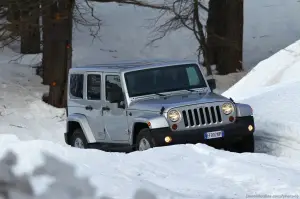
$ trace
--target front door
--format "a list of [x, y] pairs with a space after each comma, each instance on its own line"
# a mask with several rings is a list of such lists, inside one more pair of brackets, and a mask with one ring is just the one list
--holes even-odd
[[105, 82], [104, 86], [105, 94], [105, 104], [103, 108], [104, 125], [105, 131], [110, 137], [112, 141], [124, 142], [124, 143], [129, 141], [128, 125], [125, 108], [124, 103], [124, 98], [119, 96], [123, 96], [123, 93], [119, 75], [114, 73], [104, 73]]
[[103, 100], [101, 100], [102, 91], [101, 86], [101, 84], [102, 74], [98, 72], [90, 72], [86, 74], [85, 89], [86, 87], [85, 106], [85, 114], [87, 118], [90, 127], [95, 137], [96, 141], [99, 140], [104, 140], [106, 136], [104, 131], [102, 111]]

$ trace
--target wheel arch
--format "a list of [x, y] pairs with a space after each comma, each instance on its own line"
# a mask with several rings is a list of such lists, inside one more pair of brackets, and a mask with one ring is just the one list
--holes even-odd
[[91, 143], [96, 142], [95, 138], [90, 128], [87, 120], [85, 116], [80, 114], [75, 114], [68, 116], [67, 123], [67, 137], [68, 143], [69, 145], [70, 138], [73, 134], [75, 132], [73, 131], [80, 127], [88, 143]]
[[74, 133], [75, 130], [79, 128], [82, 129], [81, 124], [80, 126], [79, 122], [75, 121], [68, 121], [67, 124], [67, 144], [70, 145], [70, 139]]
[[134, 146], [136, 142], [136, 139], [140, 131], [144, 128], [153, 129], [169, 127], [169, 125], [165, 117], [158, 115], [154, 115], [156, 116], [148, 116], [136, 118], [133, 121], [133, 123], [131, 133], [131, 144]]
[[138, 135], [141, 130], [145, 128], [149, 128], [149, 127], [146, 123], [142, 122], [136, 122], [133, 127], [132, 138], [132, 145], [134, 146], [134, 150], [136, 146], [135, 146]]

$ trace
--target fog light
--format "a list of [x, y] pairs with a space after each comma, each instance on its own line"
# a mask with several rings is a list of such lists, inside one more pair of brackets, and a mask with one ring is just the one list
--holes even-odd
[[168, 143], [169, 143], [173, 140], [172, 139], [170, 136], [166, 136], [165, 138], [165, 142]]
[[252, 131], [253, 130], [253, 126], [251, 125], [249, 125], [248, 128], [249, 131]]

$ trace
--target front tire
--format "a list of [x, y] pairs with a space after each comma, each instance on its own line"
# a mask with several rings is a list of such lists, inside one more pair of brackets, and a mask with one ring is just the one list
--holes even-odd
[[154, 141], [152, 137], [149, 129], [147, 128], [143, 128], [145, 129], [142, 129], [139, 133], [137, 137], [136, 144], [136, 150], [138, 151], [142, 151], [147, 150], [156, 146]]
[[70, 141], [72, 142], [69, 144], [73, 147], [77, 148], [86, 149], [88, 144], [84, 134], [81, 128], [79, 128], [75, 130], [72, 135]]

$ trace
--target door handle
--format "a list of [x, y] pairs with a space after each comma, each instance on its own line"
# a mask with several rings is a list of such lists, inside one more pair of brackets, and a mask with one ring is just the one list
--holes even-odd
[[86, 106], [85, 109], [87, 110], [91, 110], [89, 111], [93, 110], [93, 107], [89, 105], [90, 106]]
[[110, 108], [106, 106], [107, 107], [103, 107], [102, 110], [105, 111], [109, 111], [110, 109]]

